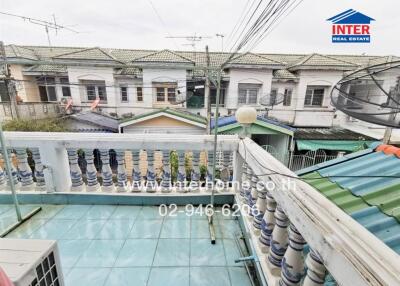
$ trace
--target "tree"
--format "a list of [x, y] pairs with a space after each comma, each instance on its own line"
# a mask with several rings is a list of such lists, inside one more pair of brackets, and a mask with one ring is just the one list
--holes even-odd
[[31, 119], [27, 120], [28, 119], [12, 119], [14, 120], [7, 121], [3, 123], [3, 129], [6, 131], [22, 131], [45, 132], [64, 132], [69, 131], [64, 125], [60, 119], [39, 119], [35, 120]]

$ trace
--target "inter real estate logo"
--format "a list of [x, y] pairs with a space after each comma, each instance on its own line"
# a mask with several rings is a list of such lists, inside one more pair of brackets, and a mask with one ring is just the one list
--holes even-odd
[[326, 20], [332, 22], [332, 43], [370, 43], [371, 39], [370, 30], [370, 21], [376, 21], [372, 18], [352, 9], [349, 9]]

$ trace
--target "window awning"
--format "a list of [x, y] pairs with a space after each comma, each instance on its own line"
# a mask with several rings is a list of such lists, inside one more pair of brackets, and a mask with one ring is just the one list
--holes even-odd
[[368, 147], [372, 143], [376, 141], [349, 140], [296, 140], [298, 150], [310, 150], [314, 151], [320, 149], [326, 150], [347, 151], [355, 151], [364, 149]]

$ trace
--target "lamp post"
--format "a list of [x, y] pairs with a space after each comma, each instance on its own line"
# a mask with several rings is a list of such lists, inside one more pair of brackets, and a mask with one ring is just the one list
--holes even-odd
[[243, 129], [243, 134], [240, 135], [240, 139], [241, 138], [249, 137], [251, 134], [249, 130], [251, 126], [257, 119], [257, 112], [255, 108], [250, 106], [241, 106], [236, 112], [235, 116], [238, 123], [242, 125]]

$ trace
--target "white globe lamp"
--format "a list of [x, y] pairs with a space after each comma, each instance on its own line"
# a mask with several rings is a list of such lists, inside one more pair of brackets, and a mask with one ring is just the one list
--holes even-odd
[[248, 134], [247, 135], [247, 130], [257, 119], [257, 112], [255, 108], [250, 106], [242, 106], [237, 110], [235, 115], [237, 122], [243, 126], [243, 135], [245, 138]]

